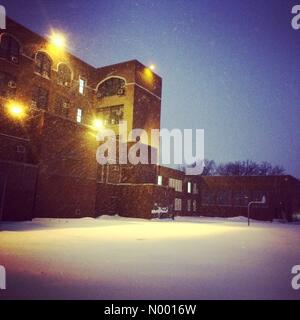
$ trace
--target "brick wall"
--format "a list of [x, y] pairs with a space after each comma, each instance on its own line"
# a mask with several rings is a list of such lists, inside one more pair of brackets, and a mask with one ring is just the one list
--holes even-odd
[[172, 189], [152, 184], [100, 184], [99, 182], [97, 193], [96, 209], [97, 215], [109, 215], [118, 214], [125, 217], [132, 217], [150, 219], [153, 217], [151, 212], [155, 204], [157, 204], [162, 207], [171, 206], [173, 202], [174, 192]]
[[0, 220], [17, 221], [28, 220], [32, 219], [35, 199], [35, 190], [37, 175], [37, 167], [33, 165], [11, 162], [0, 161]]

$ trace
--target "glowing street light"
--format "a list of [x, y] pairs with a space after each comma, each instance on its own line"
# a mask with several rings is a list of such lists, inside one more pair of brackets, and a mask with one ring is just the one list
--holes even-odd
[[58, 49], [64, 49], [66, 46], [66, 40], [63, 34], [55, 32], [52, 32], [51, 36], [50, 37], [50, 41], [53, 46]]
[[149, 67], [149, 68], [151, 71], [155, 71], [156, 67], [154, 64], [151, 64]]
[[17, 102], [13, 101], [12, 101], [8, 103], [7, 108], [8, 112], [10, 116], [17, 119], [21, 119], [25, 117], [26, 113], [25, 114], [25, 109], [23, 105]]
[[104, 124], [102, 120], [100, 119], [95, 119], [94, 118], [93, 123], [92, 125], [94, 129], [99, 131], [100, 130], [104, 127]]

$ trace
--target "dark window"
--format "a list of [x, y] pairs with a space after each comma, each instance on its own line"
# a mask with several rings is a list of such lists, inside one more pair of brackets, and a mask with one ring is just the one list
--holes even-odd
[[32, 103], [33, 107], [39, 108], [42, 109], [47, 109], [48, 105], [48, 98], [49, 94], [48, 90], [45, 89], [40, 87], [38, 87], [34, 90], [33, 94]]
[[69, 86], [71, 85], [71, 81], [72, 73], [70, 68], [65, 64], [60, 64], [58, 67], [58, 81], [57, 79], [58, 84], [65, 86]]
[[105, 125], [115, 125], [120, 123], [120, 121], [122, 121], [124, 117], [124, 110], [123, 112], [124, 107], [123, 105], [120, 105], [116, 106], [101, 108], [97, 108], [97, 114], [103, 121]]
[[16, 39], [13, 38], [13, 37], [6, 34], [3, 34], [1, 37], [0, 50], [0, 57], [3, 58], [4, 58], [14, 63], [19, 63], [20, 47], [20, 46]]
[[26, 158], [26, 147], [22, 145], [17, 145], [16, 148], [16, 161], [23, 162], [25, 162]]
[[245, 191], [237, 191], [233, 192], [233, 200], [234, 206], [247, 207], [249, 202], [251, 201], [251, 199], [249, 193]]
[[219, 205], [227, 205], [227, 206], [232, 204], [231, 197], [231, 191], [220, 190], [216, 192], [216, 204]]
[[55, 105], [55, 112], [59, 115], [66, 117], [70, 117], [69, 116], [70, 103], [68, 99], [58, 96], [60, 97], [57, 97]]
[[125, 94], [125, 82], [123, 79], [117, 78], [111, 78], [99, 85], [97, 93], [97, 97], [99, 98], [111, 96], [120, 95], [120, 96]]
[[202, 205], [207, 206], [211, 205], [215, 205], [215, 195], [214, 191], [206, 190], [208, 191], [203, 191], [201, 194], [201, 201]]
[[264, 191], [253, 191], [252, 196], [252, 201], [256, 201], [260, 202], [264, 199], [262, 198], [265, 197], [266, 203], [261, 204], [257, 204], [254, 206], [259, 207], [268, 207], [268, 192]]
[[45, 77], [50, 78], [51, 76], [51, 68], [52, 64], [51, 60], [48, 55], [42, 52], [38, 52], [36, 56], [35, 67], [35, 72]]
[[0, 72], [0, 96], [9, 98], [13, 98], [15, 96], [16, 90], [16, 86], [17, 86], [15, 77], [9, 74], [4, 72]]

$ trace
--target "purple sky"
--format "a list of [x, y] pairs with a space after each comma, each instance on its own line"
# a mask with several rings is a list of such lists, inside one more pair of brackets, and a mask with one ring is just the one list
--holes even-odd
[[163, 78], [162, 127], [169, 128], [205, 128], [205, 157], [221, 162], [232, 160], [246, 160], [267, 161], [285, 166], [287, 172], [300, 178], [300, 31], [293, 30], [291, 26], [291, 8], [300, 1], [278, 0], [245, 0], [241, 1], [225, 0], [167, 0], [145, 1], [91, 0], [84, 1], [72, 0], [10, 0], [0, 2], [7, 10], [8, 15], [24, 25], [41, 34], [47, 34], [51, 25], [67, 33], [72, 52], [89, 63], [98, 67], [126, 60], [137, 59], [145, 64], [156, 63], [158, 72]]

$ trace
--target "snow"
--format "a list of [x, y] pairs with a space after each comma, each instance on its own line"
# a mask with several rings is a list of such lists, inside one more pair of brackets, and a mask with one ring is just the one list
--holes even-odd
[[289, 224], [252, 221], [252, 225], [248, 228], [246, 219], [241, 217], [226, 220], [209, 218], [178, 217], [174, 220], [147, 220], [105, 216], [97, 219], [36, 219], [30, 222], [1, 223], [0, 228], [0, 264], [6, 268], [7, 276], [7, 290], [0, 290], [0, 299], [191, 299], [300, 299], [300, 291], [293, 290], [291, 286], [291, 270], [294, 265], [300, 264], [300, 223]]

